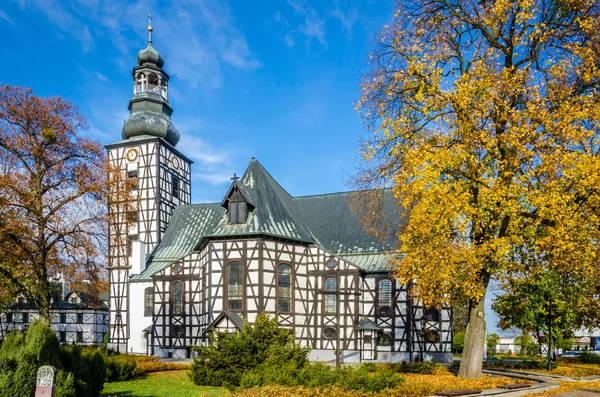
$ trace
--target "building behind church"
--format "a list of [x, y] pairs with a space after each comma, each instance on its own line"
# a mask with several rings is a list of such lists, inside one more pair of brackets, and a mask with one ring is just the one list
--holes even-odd
[[[61, 344], [72, 344], [100, 346], [105, 342], [108, 331], [109, 314], [108, 305], [108, 294], [103, 294], [98, 297], [89, 296], [82, 292], [70, 291], [68, 282], [62, 277], [51, 280], [50, 323], [50, 327], [56, 334]], [[9, 332], [26, 330], [32, 322], [40, 317], [37, 307], [32, 303], [28, 302], [23, 296], [19, 296], [14, 302], [9, 305], [4, 313], [0, 314], [0, 340], [4, 339], [5, 335]]]
[[[181, 136], [171, 120], [172, 109], [168, 100], [169, 76], [163, 68], [165, 61], [153, 46], [151, 26], [148, 46], [139, 52], [133, 72], [133, 96], [129, 103], [130, 116], [124, 122], [120, 141], [106, 146], [111, 162], [134, 180], [139, 207], [133, 226], [113, 225], [109, 278], [110, 344], [117, 350], [166, 357], [191, 357], [190, 346], [208, 344], [211, 330], [234, 332], [253, 322], [259, 313], [266, 312], [276, 316], [280, 326], [292, 329], [298, 343], [312, 348], [310, 358], [316, 360], [335, 360], [335, 351], [340, 351], [345, 362], [372, 361], [394, 362], [422, 360], [451, 361], [451, 310], [425, 309], [408, 295], [407, 286], [401, 285], [391, 277], [387, 255], [393, 255], [397, 239], [392, 232], [387, 239], [375, 239], [363, 230], [358, 217], [348, 206], [361, 192], [292, 197], [257, 160], [252, 157], [242, 177], [234, 177], [221, 202], [191, 205], [191, 160], [176, 147]], [[384, 211], [392, 219], [399, 219], [391, 191], [380, 191]]]

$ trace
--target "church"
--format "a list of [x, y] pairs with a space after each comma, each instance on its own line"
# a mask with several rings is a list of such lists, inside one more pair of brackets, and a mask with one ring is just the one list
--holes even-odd
[[[111, 163], [134, 181], [138, 209], [131, 226], [112, 228], [109, 252], [109, 345], [122, 352], [184, 358], [192, 357], [191, 346], [209, 344], [211, 331], [235, 332], [252, 323], [262, 311], [276, 317], [280, 326], [291, 329], [300, 345], [311, 347], [311, 360], [334, 361], [338, 353], [343, 362], [451, 361], [451, 310], [426, 308], [408, 294], [408, 287], [394, 280], [387, 258], [394, 254], [397, 238], [393, 232], [387, 239], [376, 239], [366, 232], [349, 204], [362, 192], [350, 192], [294, 197], [253, 157], [241, 177], [234, 176], [220, 203], [191, 204], [191, 160], [176, 146], [181, 136], [171, 119], [173, 110], [168, 99], [170, 77], [163, 68], [165, 61], [153, 45], [150, 25], [148, 46], [139, 52], [133, 72], [133, 96], [129, 103], [130, 115], [124, 122], [120, 141], [106, 146]], [[398, 226], [400, 222], [391, 190], [382, 190], [383, 209]]]

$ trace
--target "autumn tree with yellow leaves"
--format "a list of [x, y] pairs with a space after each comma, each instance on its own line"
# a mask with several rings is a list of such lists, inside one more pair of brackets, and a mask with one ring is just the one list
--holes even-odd
[[553, 269], [570, 269], [580, 274], [598, 275], [598, 243], [600, 239], [600, 152], [600, 84], [600, 6], [596, 0], [407, 0], [398, 2], [398, 10], [391, 25], [386, 27], [371, 56], [371, 68], [362, 81], [363, 95], [357, 106], [371, 134], [361, 149], [366, 164], [355, 180], [363, 187], [391, 186], [407, 220], [399, 236], [401, 251], [396, 260], [395, 274], [402, 284], [417, 280], [412, 292], [427, 305], [447, 305], [463, 301], [469, 304], [468, 325], [459, 376], [470, 378], [480, 377], [485, 334], [484, 299], [491, 278], [519, 270], [520, 263], [513, 260], [515, 247], [534, 245]]

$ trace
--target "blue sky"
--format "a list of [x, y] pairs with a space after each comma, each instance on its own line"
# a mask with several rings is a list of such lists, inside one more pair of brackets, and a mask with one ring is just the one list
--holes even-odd
[[393, 15], [394, 0], [351, 1], [341, 0], [311, 1], [296, 0], [282, 1], [156, 1], [42, 0], [10, 1], [0, 4], [0, 48], [4, 62], [0, 63], [0, 83], [32, 87], [37, 95], [59, 95], [79, 105], [90, 126], [89, 135], [105, 144], [118, 141], [132, 91], [131, 69], [135, 64], [137, 52], [147, 45], [147, 13], [153, 16], [155, 48], [166, 58], [165, 69], [170, 75], [170, 100], [174, 110], [173, 121], [183, 137], [177, 147], [193, 161], [193, 202], [221, 201], [234, 172], [241, 174], [254, 155], [293, 196], [349, 190], [346, 182], [358, 165], [357, 146], [363, 130], [353, 105], [359, 98], [360, 74], [367, 68], [368, 52], [378, 33]]
[[[153, 16], [154, 46], [165, 58], [165, 70], [171, 75], [169, 99], [174, 109], [173, 121], [183, 137], [176, 147], [194, 161], [192, 176], [192, 199], [195, 203], [220, 201], [228, 188], [233, 173], [242, 174], [253, 155], [294, 196], [350, 190], [347, 182], [360, 164], [357, 154], [359, 139], [366, 136], [354, 106], [360, 95], [359, 78], [367, 69], [369, 49], [384, 25], [390, 22], [394, 12], [394, 0], [291, 0], [269, 1], [247, 0], [130, 1], [74, 0], [3, 0], [0, 6], [0, 50], [0, 84], [30, 86], [38, 96], [58, 95], [75, 103], [87, 118], [90, 128], [87, 134], [105, 144], [118, 141], [132, 91], [131, 69], [135, 66], [137, 52], [147, 45], [147, 13]], [[488, 330], [494, 333], [496, 321], [488, 305]]]

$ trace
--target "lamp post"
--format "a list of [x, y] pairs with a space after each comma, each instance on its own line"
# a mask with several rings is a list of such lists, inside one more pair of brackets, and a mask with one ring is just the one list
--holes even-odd
[[427, 320], [424, 314], [420, 319], [421, 331], [421, 342], [420, 357], [420, 361], [423, 362], [424, 360], [425, 340], [425, 328], [427, 324]]

